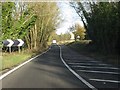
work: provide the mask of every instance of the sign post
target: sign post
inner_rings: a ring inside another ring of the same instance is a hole
[[[18,50],[20,54],[21,49],[20,51],[20,47],[24,44],[24,41],[20,39],[16,39],[20,42],[19,43],[17,46],[18,46]]]
[[[21,52],[20,47],[19,45],[18,47],[18,52],[20,53]]]
[[[9,51],[11,54],[11,47],[14,43],[11,39],[7,39],[7,40],[9,43],[7,46],[9,47]]]
[[[9,47],[9,51],[11,54],[11,47]]]

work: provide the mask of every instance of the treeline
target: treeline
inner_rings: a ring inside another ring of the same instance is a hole
[[[2,2],[2,35],[1,40],[10,39],[21,39],[25,41],[26,45],[29,50],[37,50],[44,47],[47,47],[47,43],[52,32],[55,30],[58,23],[59,15],[59,11],[56,3],[52,2],[51,3],[45,2]]]
[[[54,39],[58,42],[63,41],[63,42],[67,40],[70,40],[71,36],[69,33],[66,33],[58,35],[57,36],[56,32],[52,32],[51,36],[49,40],[51,43],[53,39],[54,41]]]
[[[79,2],[75,3],[71,3],[71,5],[76,11],[81,18],[81,19],[83,22],[87,32],[87,36],[92,40],[92,44],[96,47],[97,50],[103,51],[107,53],[114,53],[118,52],[119,46],[120,46],[119,42],[120,36],[120,29],[119,31],[120,27],[120,2],[86,2],[80,3],[82,2]]]
[[[80,23],[74,23],[76,24],[72,26],[68,29],[74,34],[75,41],[76,41],[78,40],[76,39],[81,40],[85,39],[86,32],[85,28],[80,25]]]

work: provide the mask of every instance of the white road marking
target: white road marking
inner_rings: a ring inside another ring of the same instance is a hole
[[[81,61],[77,60],[64,60],[66,61],[70,61],[80,63],[85,62],[86,63],[90,63],[88,62],[92,63],[96,63],[101,61],[95,61],[85,60],[83,61],[79,60]]]
[[[40,56],[45,53],[49,51],[51,48],[49,48],[49,49],[42,53],[28,60],[16,67],[11,70],[0,76],[0,80],[1,80],[10,74],[18,69],[31,61],[39,56]]]
[[[87,61],[90,62],[101,62],[99,61]]]
[[[89,63],[67,63],[70,64],[75,64],[86,65],[107,65],[108,67],[108,64],[99,64],[91,63],[93,64]]]
[[[84,66],[73,66],[71,67],[75,67],[88,68],[96,68],[109,69],[114,69],[118,70],[120,68],[110,67],[96,67]]]
[[[84,70],[78,70],[76,71],[83,72],[89,72],[94,73],[98,73],[111,74],[120,74],[120,73],[114,72],[106,72],[100,71],[96,71]]]
[[[94,81],[107,82],[116,83],[120,83],[120,81],[110,80],[97,79],[88,79]]]
[[[97,89],[92,85],[84,79],[73,70],[68,66],[62,57],[62,53],[61,48],[59,45],[60,49],[60,57],[65,66],[78,78],[80,80],[90,88],[93,90],[99,90]]]

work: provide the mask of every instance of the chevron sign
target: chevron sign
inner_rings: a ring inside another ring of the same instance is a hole
[[[8,47],[9,47],[9,51],[11,54],[12,49],[11,51],[11,47],[17,46],[18,48],[19,53],[21,51],[20,48],[20,47],[24,45],[24,41],[21,39],[14,40],[8,39],[3,41],[3,46]]]
[[[3,41],[3,46],[10,47],[15,46],[19,46],[19,47],[24,45],[24,41],[21,39],[14,40],[8,39]]]

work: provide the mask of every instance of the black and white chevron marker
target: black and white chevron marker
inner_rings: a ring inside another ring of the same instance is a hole
[[[19,42],[18,46],[23,46],[24,42],[23,40],[19,39],[17,39]]]
[[[19,47],[24,45],[24,41],[21,39],[14,40],[8,39],[3,41],[3,46],[10,47],[15,46],[19,46]]]
[[[11,47],[14,43],[11,39],[8,39],[3,41],[3,46]]]

